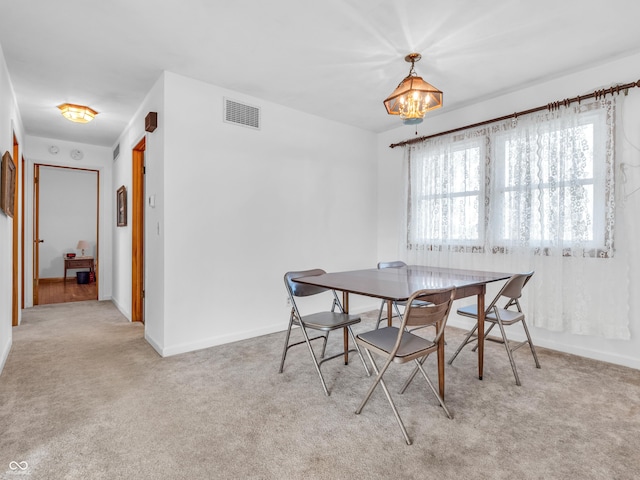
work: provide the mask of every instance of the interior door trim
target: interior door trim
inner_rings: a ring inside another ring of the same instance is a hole
[[[40,167],[45,167],[92,172],[96,173],[96,209],[96,253],[94,261],[94,267],[96,286],[96,300],[99,296],[99,292],[100,244],[100,171],[96,169],[74,167],[59,165],[36,163],[34,164],[33,193],[33,270],[32,274],[33,282],[32,298],[34,307],[39,304],[38,294],[39,278],[39,245],[41,242],[39,235],[39,199]]]
[[[34,164],[34,171],[33,202],[33,270],[32,274],[33,282],[33,286],[32,290],[33,294],[33,306],[39,305],[39,245],[40,241],[39,228],[39,170],[40,164]]]
[[[16,174],[14,180],[14,213],[12,225],[12,292],[12,326],[18,326],[19,322],[19,287],[20,283],[19,279],[22,272],[19,269],[19,225],[22,220],[20,214],[19,201],[19,183],[18,179],[22,173],[19,160],[19,144],[16,136],[14,132],[13,137],[13,157],[16,168]]]
[[[132,307],[131,322],[139,321],[144,323],[144,209],[145,205],[144,198],[144,186],[146,137],[143,137],[137,145],[132,149],[132,214],[131,218],[132,228]]]

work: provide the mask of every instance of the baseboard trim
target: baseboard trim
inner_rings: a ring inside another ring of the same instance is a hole
[[[162,347],[145,334],[145,338],[149,343],[162,357],[166,357],[203,349],[282,331],[286,330],[286,324],[278,323],[257,329],[202,339],[195,342],[188,342]],[[555,351],[579,356],[640,370],[640,359],[588,349],[542,339],[533,338],[535,345]],[[474,325],[466,319],[451,317],[447,326],[467,330]],[[380,307],[366,306],[354,309],[350,313],[359,314],[375,310]],[[509,337],[516,341],[524,341],[524,333],[521,338],[517,332],[509,333]],[[112,300],[122,313],[129,318],[127,314],[118,306],[116,301]]]
[[[39,278],[39,283],[61,283],[65,281],[66,280],[62,277],[53,277],[51,278]],[[71,280],[75,280],[74,278]]]
[[[152,346],[162,357],[166,357],[217,346],[260,336],[285,331],[287,328],[287,321],[255,329],[219,336],[206,338],[195,342],[187,342],[169,346],[162,348],[150,339],[146,337],[149,342]],[[376,308],[375,306],[362,306],[362,307],[351,309],[349,313],[356,314],[361,314],[372,310]]]
[[[9,355],[12,345],[12,338],[10,335],[5,345],[2,346],[2,350],[0,352],[1,353],[0,360],[0,374],[1,374],[3,370]]]
[[[114,305],[120,312],[126,318],[130,321],[131,321],[131,314],[123,307],[119,304],[117,300],[112,297],[111,296],[111,301]]]
[[[162,347],[151,338],[145,334],[145,338],[150,345],[163,357],[167,357],[199,350],[243,340],[273,333],[282,332],[287,329],[287,323],[284,322],[246,331],[201,339],[195,342],[187,342],[179,344]],[[370,311],[375,308],[373,305],[353,309],[350,313],[359,314]]]
[[[145,328],[145,333],[144,338],[159,355],[164,357],[166,355],[163,355],[162,350],[164,350],[160,346],[152,337],[148,335],[148,334]]]
[[[231,334],[202,339],[196,342],[191,342],[174,345],[162,348],[150,342],[154,348],[161,356],[166,357],[199,350],[225,344],[256,337],[273,333],[280,332],[286,329],[286,325],[279,323],[253,330],[238,332]]]
[[[625,356],[578,347],[542,339],[537,341],[533,338],[534,345],[560,352],[583,357],[622,366],[640,370],[640,359]]]
[[[578,356],[622,366],[636,369],[640,369],[640,359],[622,355],[616,355],[609,352],[604,352],[557,342],[547,339],[537,338],[532,335],[532,339],[535,346],[545,348],[559,352]],[[447,324],[447,326],[463,329],[467,331],[473,326],[473,322],[469,320],[463,319],[450,318]],[[509,339],[515,341],[524,341],[526,337],[523,332],[519,332],[514,330],[506,332]]]

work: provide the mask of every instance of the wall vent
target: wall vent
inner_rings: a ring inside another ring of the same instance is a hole
[[[230,123],[256,129],[260,129],[261,113],[260,108],[248,105],[224,97],[224,120],[226,123]]]
[[[120,144],[118,144],[113,151],[113,161],[115,161],[119,155],[120,148]]]

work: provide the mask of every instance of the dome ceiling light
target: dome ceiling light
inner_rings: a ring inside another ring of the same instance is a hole
[[[58,106],[61,111],[62,115],[69,120],[73,122],[80,123],[88,123],[99,113],[87,106],[65,103]]]

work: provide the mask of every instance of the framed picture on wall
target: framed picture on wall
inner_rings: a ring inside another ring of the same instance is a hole
[[[14,217],[14,199],[15,191],[16,169],[10,153],[7,150],[2,157],[0,181],[0,208],[7,216]]]
[[[126,188],[123,184],[117,191],[117,225],[118,227],[127,225],[127,201]]]

